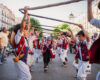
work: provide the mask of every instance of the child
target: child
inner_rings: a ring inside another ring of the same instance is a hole
[[[86,80],[86,78],[89,72],[90,72],[91,66],[89,63],[89,58],[90,50],[89,50],[91,45],[90,40],[88,33],[87,33],[82,25],[78,25],[82,30],[78,32],[77,37],[78,35],[78,42],[75,37],[76,36],[74,36],[72,31],[70,30],[72,29],[67,29],[71,32],[72,38],[76,43],[78,46],[78,51],[76,55],[77,59],[78,57],[79,62],[78,69],[77,78],[80,80]]]

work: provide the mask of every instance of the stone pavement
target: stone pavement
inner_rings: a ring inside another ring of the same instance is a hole
[[[43,62],[41,58],[39,61],[39,63],[37,63],[33,66],[33,70],[35,70],[31,73],[32,75],[32,80],[76,80],[73,76],[77,75],[76,74],[76,71],[74,67],[73,68],[72,63],[74,59],[74,55],[72,54],[68,54],[68,59],[69,61],[66,67],[63,67],[61,62],[58,56],[57,57],[57,58],[51,61],[49,67],[49,69],[47,73],[44,73],[43,68]],[[17,80],[17,77],[15,69],[13,59],[12,61],[13,56],[9,56],[7,60],[7,62],[2,65],[0,65],[0,80]],[[95,64],[93,65],[92,66],[92,72],[87,78],[87,80],[95,80],[96,75],[99,70],[100,72],[100,65]]]

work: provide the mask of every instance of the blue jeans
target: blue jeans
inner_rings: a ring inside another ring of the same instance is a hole
[[[0,52],[0,58],[1,62],[4,62],[5,61],[5,57],[6,47],[3,47],[1,51]]]

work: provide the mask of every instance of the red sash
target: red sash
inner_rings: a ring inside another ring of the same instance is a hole
[[[14,46],[17,56],[19,53],[24,54],[25,54],[25,47],[26,49],[25,44],[25,40],[23,36],[22,36],[19,43],[17,45],[14,40]]]
[[[63,49],[67,49],[68,45],[67,41],[64,39],[63,42],[62,47]]]

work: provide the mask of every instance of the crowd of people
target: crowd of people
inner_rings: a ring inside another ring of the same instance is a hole
[[[0,32],[0,64],[4,63],[6,60],[7,55],[6,50],[8,43],[10,43],[10,44],[15,50],[14,54],[15,56],[13,59],[18,77],[18,80],[31,80],[32,78],[31,74],[32,68],[34,63],[38,63],[39,59],[42,57],[43,57],[44,67],[44,72],[47,72],[49,68],[50,67],[48,67],[51,60],[56,58],[56,55],[59,55],[59,57],[64,67],[65,65],[66,67],[68,60],[68,50],[71,53],[75,54],[75,59],[73,62],[73,66],[76,68],[77,74],[75,77],[76,78],[79,80],[86,80],[87,75],[91,73],[91,64],[95,63],[100,64],[100,49],[99,51],[100,45],[100,36],[98,33],[94,33],[93,37],[92,35],[91,37],[86,30],[85,31],[84,25],[78,24],[80,25],[76,25],[81,29],[76,35],[74,35],[72,30],[69,27],[68,29],[70,36],[66,35],[68,34],[64,32],[59,32],[60,35],[59,35],[57,39],[54,38],[49,36],[47,37],[42,37],[40,40],[39,36],[40,32],[38,31],[34,32],[35,28],[31,25],[30,21],[30,17],[28,14],[28,7],[25,7],[24,10],[24,15],[23,19],[21,23],[16,25],[13,30],[10,34],[9,40],[7,36],[9,34],[6,28],[3,28],[2,32]],[[93,25],[99,28],[100,28],[100,20],[98,20],[93,17],[92,6],[92,0],[88,0],[88,21]],[[100,73],[99,71],[96,77],[96,80],[100,80]],[[98,8],[100,8],[100,1],[98,4]],[[97,46],[95,50],[94,49],[95,46]]]

